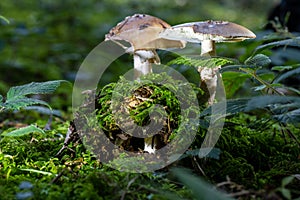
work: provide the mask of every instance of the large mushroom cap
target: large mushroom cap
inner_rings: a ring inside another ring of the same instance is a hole
[[[127,17],[121,22],[116,26],[109,31],[109,33],[105,36],[105,40],[124,40],[130,43],[135,51],[138,50],[163,49],[170,48],[181,48],[185,46],[185,42],[182,41],[165,39],[159,37],[159,33],[171,26],[164,21],[158,18],[149,15],[141,14],[135,14],[135,15]]]
[[[202,22],[194,22],[182,24],[167,28],[163,32],[159,33],[162,38],[178,40],[182,40],[190,42],[199,43],[204,40],[212,40],[216,42],[227,42],[242,41],[246,39],[254,38],[257,36],[253,32],[242,26],[231,22],[223,21],[204,21]]]

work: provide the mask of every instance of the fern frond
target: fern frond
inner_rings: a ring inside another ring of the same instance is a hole
[[[243,112],[249,112],[261,109],[269,111],[270,116],[279,122],[284,123],[300,123],[300,97],[290,97],[284,96],[268,95],[263,96],[258,96],[250,98],[246,98],[227,100],[226,113],[227,116],[232,115]],[[204,117],[211,114],[211,106],[203,111],[200,115],[200,117]],[[221,113],[222,111],[218,111]]]
[[[283,40],[273,42],[261,45],[255,48],[255,50],[254,50],[252,55],[258,54],[259,53],[266,49],[269,49],[274,47],[283,46],[289,46],[300,47],[300,37],[295,37],[295,38]]]
[[[285,73],[284,73],[278,77],[273,81],[276,83],[278,83],[292,76],[295,76],[300,74],[300,66],[296,67],[298,68],[289,71]]]
[[[197,67],[200,66],[204,66],[210,68],[216,67],[218,66],[222,66],[230,64],[235,64],[238,62],[232,59],[219,57],[203,58],[193,58],[185,56],[181,56],[167,63],[167,65],[184,65]]]

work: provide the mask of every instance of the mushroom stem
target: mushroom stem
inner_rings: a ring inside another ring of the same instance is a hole
[[[201,56],[214,56],[216,55],[215,42],[212,40],[203,40],[201,43]]]
[[[133,55],[134,59],[134,78],[137,79],[143,75],[145,75],[151,73],[152,73],[152,68],[151,63],[155,63],[157,64],[160,62],[157,54],[155,51],[147,50],[137,50],[139,51],[135,51]]]
[[[147,74],[152,73],[152,63],[159,64],[160,64],[160,60],[155,50],[138,50],[133,53],[134,60],[134,79],[140,80],[139,79],[140,77]],[[155,137],[151,136],[152,137],[144,138],[144,151],[150,153],[155,153],[156,148],[156,144]]]
[[[214,101],[216,93],[217,84],[218,78],[221,78],[221,76],[218,77],[218,73],[219,67],[214,68],[210,68],[203,66],[199,66],[198,69],[199,75],[200,73],[201,82],[200,86],[204,91],[209,93],[209,97],[207,97],[208,105],[212,105]],[[212,56],[216,56],[215,42],[212,40],[205,40],[201,42],[201,56],[208,56],[206,57]]]

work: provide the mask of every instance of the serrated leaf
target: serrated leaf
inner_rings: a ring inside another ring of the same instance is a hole
[[[26,95],[42,94],[46,94],[53,93],[62,82],[66,82],[68,81],[60,80],[54,80],[56,81],[40,82],[41,83],[34,82],[27,84],[10,88],[7,94],[7,96],[6,101],[2,104],[5,110],[17,110],[28,106],[40,104],[40,105],[44,105],[50,108],[51,108],[50,105],[45,102],[41,100],[26,97]]]
[[[261,66],[265,66],[270,64],[271,62],[270,58],[267,56],[263,54],[258,54],[252,57],[249,57],[245,62],[246,65]]]
[[[66,82],[68,81],[60,80],[54,80],[56,81],[38,82],[34,82],[27,84],[10,88],[7,94],[7,100],[21,98],[27,95],[36,94],[48,94],[52,93],[59,87],[62,82]]]
[[[253,54],[254,55],[266,49],[280,46],[291,46],[300,47],[300,37],[295,37],[297,38],[283,40],[279,41],[273,42],[266,44],[258,46],[254,51]]]
[[[7,110],[18,110],[25,107],[33,105],[39,105],[37,104],[44,105],[50,108],[50,105],[44,101],[37,99],[30,98],[24,97],[22,98],[15,98],[17,99],[12,98],[6,101],[3,105],[3,107]]]
[[[28,125],[30,126],[20,128],[15,130],[8,133],[2,134],[3,136],[12,137],[18,137],[22,136],[27,135],[34,132],[45,134],[45,132],[41,129],[33,125]]]

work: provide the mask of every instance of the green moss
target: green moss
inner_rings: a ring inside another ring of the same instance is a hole
[[[221,136],[216,146],[222,150],[219,160],[210,159],[204,163],[205,167],[204,170],[214,181],[219,182],[225,181],[227,176],[233,181],[241,185],[251,188],[260,189],[268,187],[279,187],[281,183],[281,179],[287,176],[299,173],[300,165],[299,161],[300,149],[296,142],[292,139],[284,140],[285,135],[282,135],[280,126],[274,126],[280,129],[261,129],[259,125],[261,122],[266,126],[270,126],[270,122],[273,126],[277,124],[271,121],[266,122],[249,115],[242,114],[237,116],[227,119]],[[255,121],[258,126],[256,127],[250,127],[248,120]]]
[[[112,141],[116,142],[117,138],[116,134],[123,134],[127,137],[131,137],[131,135],[123,132],[119,125],[128,124],[128,129],[131,130],[132,123],[129,121],[133,120],[136,125],[143,126],[150,124],[150,113],[154,110],[157,115],[153,120],[157,123],[163,123],[164,126],[159,134],[162,138],[164,144],[168,143],[170,138],[174,138],[177,131],[184,131],[178,129],[179,125],[189,118],[187,116],[193,116],[193,118],[197,119],[197,112],[199,115],[199,105],[203,92],[198,87],[180,80],[175,80],[167,74],[163,73],[161,74],[151,74],[141,77],[140,81],[130,81],[123,78],[117,83],[112,83],[105,86],[99,93],[96,104],[97,111],[96,114],[101,127],[105,133]],[[117,114],[122,113],[123,115],[122,121],[116,122],[113,111],[115,109],[117,109]],[[126,149],[130,149],[133,144],[124,143],[129,146],[122,146]],[[187,107],[190,105],[194,105],[196,101],[196,107]],[[163,122],[160,120],[165,117],[167,119]],[[161,108],[156,107],[158,104]],[[138,148],[143,149],[140,145]]]

